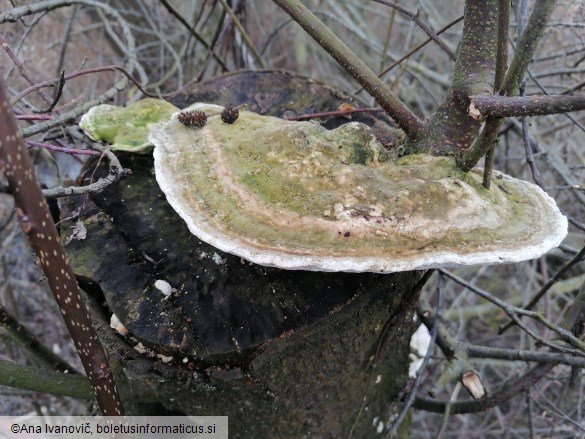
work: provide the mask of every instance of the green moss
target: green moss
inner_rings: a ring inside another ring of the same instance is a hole
[[[460,254],[515,248],[534,240],[534,230],[547,235],[545,201],[532,185],[504,176],[486,190],[481,183],[481,171],[465,173],[458,169],[454,158],[415,153],[392,162],[367,126],[351,122],[331,132],[311,122],[291,122],[243,111],[235,124],[229,125],[211,117],[206,126],[199,130],[188,129],[173,119],[154,135],[169,153],[163,158],[166,178],[181,187],[181,195],[168,188],[193,217],[198,227],[209,227],[209,234],[225,234],[225,241],[244,240],[248,246],[306,255],[371,257],[402,261],[420,257],[421,250],[430,254],[448,251]]]
[[[118,107],[110,105],[101,105],[93,108],[81,119],[80,126],[94,141],[104,141],[112,145],[112,149],[140,153],[151,153],[152,145],[148,140],[149,129],[152,124],[170,119],[171,115],[178,110],[174,105],[162,100],[148,98],[124,107]]]

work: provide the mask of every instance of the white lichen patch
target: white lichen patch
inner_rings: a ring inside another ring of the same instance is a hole
[[[128,329],[123,325],[115,314],[112,314],[111,318],[110,319],[110,327],[118,332],[120,335],[125,336],[128,334]]]
[[[161,361],[162,362],[166,364],[166,363],[170,363],[173,359],[173,357],[171,356],[166,356],[162,354],[157,354],[157,356]]]
[[[144,345],[140,342],[133,347],[133,349],[139,353],[144,354],[146,354],[148,351]]]
[[[215,253],[212,256],[212,260],[218,265],[222,265],[226,263],[226,259],[221,257],[217,252],[213,252]]]
[[[421,324],[411,337],[410,344],[411,353],[409,355],[410,364],[409,365],[409,378],[416,378],[418,370],[419,370],[430,346],[431,338],[430,334],[427,328],[424,324]]]
[[[535,185],[505,175],[493,181],[491,190],[483,189],[481,169],[464,173],[457,168],[452,158],[418,154],[392,161],[366,125],[352,122],[330,131],[312,123],[287,121],[242,110],[237,122],[231,125],[223,123],[219,117],[211,117],[203,128],[194,130],[179,123],[175,113],[170,121],[153,126],[149,139],[156,146],[154,152],[156,177],[170,204],[186,222],[192,233],[217,248],[259,264],[283,268],[325,271],[388,272],[467,264],[513,262],[537,257],[559,244],[567,232],[567,222],[550,197]],[[195,103],[191,108],[211,114],[221,111],[221,107]]]
[[[160,291],[165,297],[169,297],[172,294],[173,290],[172,286],[166,281],[164,280],[159,280],[161,279],[154,281],[154,287]]]

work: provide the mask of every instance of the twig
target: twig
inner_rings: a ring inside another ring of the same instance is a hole
[[[435,437],[437,439],[442,438],[448,424],[449,417],[451,413],[451,407],[452,403],[456,401],[462,386],[461,382],[457,381],[454,389],[449,399],[445,404],[445,407],[441,424],[440,428]]]
[[[225,0],[219,0],[222,5],[224,9],[229,15],[232,20],[240,33],[246,44],[252,53],[257,63],[260,68],[264,68],[265,65],[262,59],[250,37],[248,33],[232,9]]]
[[[122,72],[144,95],[158,99],[159,95],[151,93],[145,90],[143,85],[140,84],[136,78],[127,71],[124,67],[117,65],[110,65],[108,66],[96,67],[77,71],[63,76],[63,80],[69,80],[81,76],[94,73],[114,71]],[[24,97],[38,89],[44,87],[53,87],[61,81],[61,77],[53,80],[44,81],[33,85],[23,90],[11,99],[11,105],[14,105]]]
[[[432,40],[454,61],[456,58],[455,54],[438,36],[429,26],[420,19],[418,11],[414,12],[392,1],[386,0],[372,0],[375,2],[383,4],[397,10],[407,16],[418,26],[426,33],[428,37]]]
[[[65,374],[60,372],[28,366],[21,365],[10,361],[0,360],[0,384],[11,387],[56,395],[67,396],[87,400],[92,400],[92,389],[88,382],[86,377],[74,374]]]
[[[74,374],[79,374],[72,366],[41,343],[24,325],[20,324],[14,316],[10,314],[4,306],[0,305],[0,324],[14,340],[26,350],[29,355],[51,369],[56,371]]]
[[[418,51],[424,47],[433,40],[429,38],[409,51],[403,56],[382,70],[378,76],[381,78],[382,77],[391,70],[398,65]],[[437,36],[441,34],[456,24],[463,20],[464,16],[462,15],[449,23],[442,28],[437,32]],[[359,89],[353,94],[356,94],[363,89]]]
[[[465,343],[456,343],[456,349],[466,354],[471,358],[482,358],[499,359],[504,360],[542,363],[563,364],[568,366],[585,367],[585,357],[578,357],[568,354],[553,352],[545,352],[526,350],[496,348],[487,346],[469,345]]]
[[[344,43],[298,0],[272,0],[301,25],[309,35],[313,38],[357,81],[371,94],[378,103],[398,124],[407,134],[413,135],[420,131],[423,123],[398,98],[357,55],[352,52]]]
[[[324,117],[341,117],[354,114],[361,113],[373,113],[384,112],[384,109],[366,108],[354,108],[354,109],[334,111],[324,112],[319,112],[315,113],[298,115],[294,116],[286,116],[285,119],[288,120],[296,120],[298,121],[307,120]]]
[[[5,51],[8,56],[17,68],[21,76],[31,85],[35,83],[29,71],[28,70],[12,50],[6,41],[3,33],[0,33],[0,45]],[[49,105],[52,101],[41,91],[37,92],[41,98]]]
[[[502,309],[520,328],[537,341],[556,350],[563,352],[568,352],[583,356],[585,353],[585,343],[566,330],[553,323],[538,313],[522,308],[512,306],[501,300],[495,297],[486,291],[445,270],[441,269],[440,272],[445,274],[446,276]],[[523,316],[529,317],[539,322],[549,329],[554,332],[564,340],[576,348],[576,350],[571,350],[551,343],[538,336],[531,330],[521,323],[520,318]]]
[[[496,93],[501,89],[508,64],[508,36],[510,16],[510,0],[498,0],[497,46],[494,85],[494,93]],[[486,189],[490,188],[491,177],[495,156],[495,151],[497,144],[498,132],[502,121],[492,120],[494,118],[488,118],[484,131],[480,134],[480,138],[486,136],[484,141],[493,140],[486,152],[483,180],[483,185]]]
[[[583,261],[585,257],[585,247],[583,247],[578,253],[561,267],[540,289],[529,302],[529,303],[524,306],[524,310],[531,310],[554,284],[560,277],[575,265]],[[513,322],[509,322],[509,323],[505,325],[499,330],[499,334],[501,334],[515,324]]]
[[[46,143],[29,140],[24,141],[31,146],[36,147],[42,148],[47,150],[61,152],[69,154],[89,155],[98,156],[103,155],[100,152],[86,149],[82,149],[66,148]]]
[[[167,0],[159,0],[162,5],[166,8],[168,12],[176,18],[183,26],[189,30],[190,34],[196,38],[205,48],[209,50],[211,46],[197,31],[194,26],[192,26],[170,5]],[[229,70],[223,59],[216,54],[212,49],[211,54],[221,67],[225,71]]]
[[[444,298],[444,277],[439,273],[437,284],[437,292],[438,298],[435,313],[435,317],[431,331],[431,338],[429,346],[410,391],[399,413],[391,425],[384,438],[389,439],[393,437],[404,420],[415,400],[416,394],[422,382],[423,373],[434,352],[435,343],[439,329],[440,319]]]
[[[131,173],[129,169],[123,168],[118,159],[113,152],[97,143],[92,142],[81,133],[77,127],[66,127],[65,130],[70,136],[79,141],[83,142],[90,143],[94,149],[98,150],[100,155],[106,156],[110,163],[110,172],[108,176],[101,178],[97,181],[86,186],[72,186],[66,187],[60,186],[49,189],[43,189],[43,195],[47,198],[55,198],[75,195],[79,195],[93,193],[99,193],[109,186],[123,177]]]
[[[57,86],[54,92],[53,99],[49,106],[45,109],[34,111],[37,113],[50,113],[55,107],[61,98],[63,89],[65,84],[65,70],[62,70],[60,74],[57,82]]]
[[[500,405],[520,395],[529,389],[555,367],[555,364],[549,363],[544,363],[536,366],[524,375],[512,381],[506,383],[501,389],[485,399],[477,400],[468,400],[453,402],[448,402],[425,398],[417,398],[414,403],[413,407],[417,409],[437,413],[444,413],[447,404],[450,404],[450,413],[455,414],[478,413]]]
[[[64,71],[63,65],[64,67],[65,58],[67,54],[67,46],[70,40],[73,27],[77,20],[77,13],[79,5],[75,5],[72,9],[71,14],[68,19],[63,33],[62,41],[60,49],[56,72],[58,74]]]
[[[540,172],[534,160],[534,156],[532,146],[530,141],[529,132],[528,121],[526,117],[521,117],[522,129],[522,135],[525,151],[526,157],[526,161],[528,165],[532,175],[534,181],[540,188],[544,190],[544,186],[542,182]]]

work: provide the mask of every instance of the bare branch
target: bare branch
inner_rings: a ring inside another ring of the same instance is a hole
[[[450,405],[450,414],[475,413],[485,411],[504,403],[520,395],[529,389],[555,367],[555,364],[549,363],[544,363],[536,366],[524,375],[510,382],[508,382],[498,391],[491,396],[481,400],[467,400],[454,402],[450,401],[446,402],[427,398],[417,398],[414,404],[414,408],[437,413],[444,413],[447,404]]]
[[[355,54],[330,30],[298,0],[272,0],[301,25],[305,31],[319,43],[339,64],[363,86],[365,90],[373,96],[380,105],[398,124],[406,133],[411,135],[415,134],[421,129],[422,123],[398,98],[359,57]]]
[[[478,119],[491,116],[500,117],[525,116],[534,116],[556,114],[585,110],[585,96],[549,95],[523,96],[516,96],[512,97],[495,95],[493,96],[474,96],[471,98],[470,111],[471,116]]]
[[[406,416],[408,412],[414,403],[417,391],[422,382],[423,372],[426,368],[434,352],[434,346],[439,332],[440,322],[440,317],[444,300],[444,289],[445,281],[443,275],[439,272],[437,284],[437,294],[438,298],[435,313],[436,318],[434,319],[432,327],[430,331],[431,337],[429,347],[418,371],[413,385],[399,413],[384,437],[387,439],[393,438]]]
[[[93,193],[98,193],[102,191],[110,185],[131,172],[129,169],[123,168],[118,159],[112,151],[95,142],[91,142],[81,133],[77,127],[67,127],[65,129],[68,134],[79,141],[83,141],[91,144],[93,148],[100,152],[97,153],[104,156],[110,161],[110,172],[108,176],[101,178],[97,181],[86,186],[72,186],[66,187],[60,186],[43,190],[43,195],[48,198],[55,198],[75,195],[79,195]]]
[[[585,246],[579,252],[559,269],[540,289],[528,303],[524,307],[525,310],[531,310],[540,300],[546,293],[557,281],[561,276],[578,263],[582,262],[585,258]],[[499,332],[501,334],[515,324],[511,322],[502,327]]]
[[[123,415],[124,411],[114,383],[105,353],[98,339],[86,307],[79,290],[75,276],[50,213],[48,206],[39,186],[32,162],[10,107],[4,80],[0,76],[0,168],[5,170],[5,174],[16,205],[22,228],[37,255],[78,353],[93,388],[98,404],[105,415]]]
[[[516,49],[514,57],[504,78],[500,91],[501,95],[511,96],[517,93],[521,82],[527,70],[528,65],[532,58],[552,12],[555,2],[554,0],[537,0],[536,2],[528,24]],[[476,139],[468,150],[464,154],[459,161],[459,167],[465,171],[471,170],[486,153],[488,149],[492,147],[493,142],[503,121],[495,119],[489,122],[489,129],[485,129]]]
[[[79,374],[76,370],[62,358],[57,355],[43,344],[3,306],[0,304],[0,327],[3,327],[6,332],[34,358],[53,370],[66,373],[75,374]]]
[[[386,0],[372,0],[375,2],[383,4],[397,10],[407,16],[428,35],[430,39],[434,41],[453,61],[457,58],[456,57],[452,50],[447,46],[429,26],[420,19],[418,11],[414,12],[392,1]]]
[[[21,365],[10,361],[0,360],[0,384],[7,386],[55,395],[62,395],[87,400],[92,399],[92,389],[88,382],[86,377],[74,374],[65,374],[60,372],[28,366]]]

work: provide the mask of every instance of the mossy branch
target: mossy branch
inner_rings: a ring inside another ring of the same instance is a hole
[[[297,22],[314,39],[358,82],[397,123],[408,135],[414,135],[420,131],[422,123],[389,88],[379,79],[377,75],[328,28],[298,0],[272,0]]]
[[[469,0],[465,3],[463,32],[452,77],[450,89],[436,112],[427,119],[421,132],[413,142],[410,138],[405,146],[409,152],[430,152],[448,154],[457,154],[469,148],[479,131],[481,123],[468,116],[469,96],[473,95],[492,94],[496,69],[498,7],[497,0],[473,1]]]
[[[113,380],[106,356],[93,327],[89,314],[83,301],[71,266],[52,218],[46,201],[42,194],[28,150],[23,140],[22,132],[18,130],[16,120],[12,112],[5,82],[0,77],[0,169],[4,171],[9,185],[9,189],[14,198],[21,226],[36,254],[61,312],[94,391],[99,406],[105,415],[123,415],[124,411]]]
[[[60,396],[67,396],[80,399],[89,400],[93,398],[92,389],[85,376],[73,374],[66,374],[61,372],[22,365],[8,361],[0,360],[0,384],[7,386],[30,391],[39,392]]]

